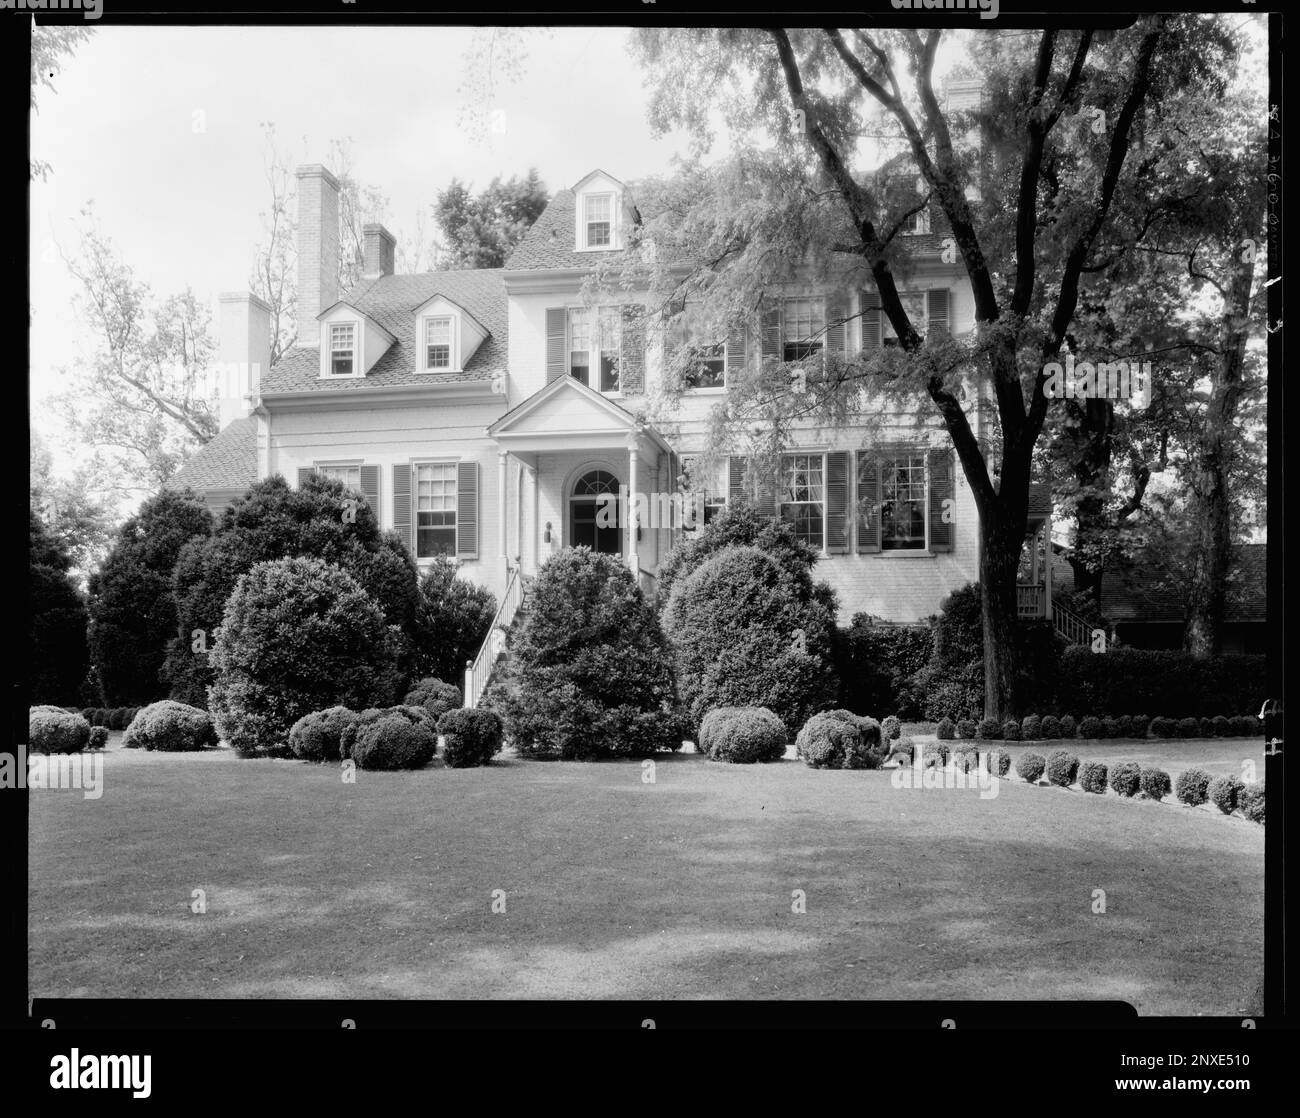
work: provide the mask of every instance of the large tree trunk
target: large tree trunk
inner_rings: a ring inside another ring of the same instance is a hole
[[[1019,684],[1022,670],[1019,654],[1021,644],[1018,631],[1017,574],[1024,532],[1015,533],[1004,522],[1004,518],[996,515],[980,521],[983,545],[980,565],[985,677],[985,717],[1000,721],[1019,716],[1022,697]]]

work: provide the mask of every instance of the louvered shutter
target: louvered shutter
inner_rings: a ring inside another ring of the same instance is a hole
[[[834,294],[827,297],[825,308],[827,328],[825,338],[825,349],[827,353],[842,357],[846,354],[846,323],[849,313],[847,300],[842,294]]]
[[[298,488],[301,489],[308,478],[316,473],[315,469],[302,467],[298,469],[297,474],[298,484]]]
[[[856,452],[857,466],[857,485],[855,519],[856,523],[857,549],[859,553],[879,552],[881,547],[880,488],[880,470],[875,452],[861,450]]]
[[[729,381],[733,374],[741,372],[744,368],[746,361],[746,333],[742,328],[728,332],[725,349],[725,376]]]
[[[457,469],[457,532],[456,555],[462,559],[477,559],[479,546],[479,469],[477,461],[461,461]]]
[[[951,451],[945,449],[931,449],[927,455],[927,466],[929,477],[929,549],[936,552],[949,552],[953,550],[954,525],[953,518],[955,505]]]
[[[927,336],[938,337],[948,335],[950,328],[950,304],[949,291],[945,289],[932,289],[927,292],[928,302],[928,315]]]
[[[560,307],[546,309],[546,374],[548,383],[567,374],[567,325],[568,317],[566,308]]]
[[[844,554],[848,552],[849,526],[848,503],[849,497],[848,452],[835,452],[827,454],[826,484],[826,548],[829,554]]]
[[[645,384],[644,366],[645,362],[645,308],[640,304],[627,304],[622,307],[621,354],[619,387],[626,394],[639,395],[644,392]]]
[[[399,534],[412,554],[416,553],[413,533],[412,486],[412,468],[409,462],[395,464],[392,468],[393,516],[394,530]]]
[[[380,468],[376,465],[362,465],[360,469],[360,485],[362,493],[367,503],[375,515],[377,521],[381,520],[379,495],[380,481]]]
[[[761,352],[764,360],[771,358],[780,359],[782,352],[781,336],[782,332],[782,316],[780,307],[774,307],[764,312],[762,317],[761,336]]]
[[[882,330],[880,300],[876,292],[862,291],[861,296],[861,349],[865,352],[878,351],[882,345]]]
[[[734,508],[745,501],[744,483],[746,464],[746,458],[742,456],[730,456],[728,474],[728,508]]]
[[[765,470],[757,480],[755,509],[761,516],[770,517],[776,517],[776,486],[779,480],[774,478]],[[778,466],[778,477],[779,479],[780,466]]]

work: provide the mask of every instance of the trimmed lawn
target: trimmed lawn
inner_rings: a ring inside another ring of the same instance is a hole
[[[30,793],[29,995],[39,997],[1121,999],[1147,1014],[1257,1014],[1263,967],[1263,827],[1209,810],[1003,782],[995,799],[971,790],[893,789],[889,772],[816,771],[790,760],[768,766],[731,766],[688,755],[660,758],[654,784],[643,783],[640,763],[499,762],[483,769],[366,773],[343,785],[338,767],[239,759],[229,752],[150,754],[122,750],[116,733],[105,757],[103,796],[86,801],[78,791]],[[1238,771],[1239,756],[1263,756],[1254,741],[1072,744],[1080,755],[1155,761],[1175,773],[1174,754],[1214,771]],[[195,888],[206,891],[206,915],[189,911]],[[506,913],[492,913],[493,890],[506,891]],[[790,911],[795,889],[806,893],[806,914]],[[1097,888],[1106,890],[1106,914],[1091,912]]]

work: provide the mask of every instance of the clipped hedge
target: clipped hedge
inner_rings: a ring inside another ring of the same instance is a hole
[[[1078,732],[1077,723],[1073,716],[1067,715],[1060,718],[1060,730],[1059,737],[1062,739],[1072,739],[1076,737]]]
[[[1105,737],[1104,728],[1102,720],[1094,716],[1085,716],[1080,722],[1078,728],[1078,737],[1085,739],[1099,739]]]
[[[1224,814],[1231,814],[1237,807],[1240,794],[1245,786],[1241,780],[1233,774],[1218,776],[1211,780],[1207,787],[1206,792],[1207,799]]]
[[[212,718],[206,711],[172,700],[163,700],[143,708],[132,720],[123,737],[123,747],[172,752],[198,751],[217,745],[218,737]]]
[[[366,770],[391,771],[423,768],[434,758],[437,746],[436,735],[425,721],[411,719],[390,709],[379,718],[359,725],[350,749],[350,756],[358,768]]]
[[[1140,771],[1139,784],[1140,790],[1147,798],[1158,801],[1172,792],[1172,783],[1169,774],[1163,770],[1153,767],[1143,766]]]
[[[353,713],[350,719],[339,719],[343,723],[339,739],[339,751],[341,760],[352,756],[352,750],[362,730],[386,717],[399,717],[411,724],[435,734],[434,740],[436,750],[436,734],[435,727],[424,708],[407,705],[400,705],[386,708],[368,708]]]
[[[1001,739],[1003,726],[997,719],[989,718],[985,718],[980,720],[978,727],[978,735],[980,740],[997,740]]]
[[[345,706],[337,705],[324,710],[310,713],[297,720],[290,729],[289,746],[294,755],[303,760],[315,762],[336,762],[342,757],[341,742],[343,731],[357,719],[357,712]]]
[[[91,735],[91,725],[78,714],[72,714],[60,708],[49,706],[40,706],[29,709],[28,747],[32,753],[61,754],[79,752],[87,748]]]
[[[936,727],[936,738],[939,740],[953,740],[955,736],[956,726],[954,722],[946,717],[939,721]]]
[[[978,725],[974,720],[968,719],[962,719],[957,722],[956,731],[956,738],[963,740],[974,740],[978,732]]]
[[[713,760],[744,764],[780,761],[784,756],[789,735],[786,726],[776,714],[766,707],[720,707],[706,714],[701,724],[697,744],[698,751]]]
[[[901,723],[898,717],[891,715],[885,718],[881,723],[881,736],[884,741],[890,741],[897,740],[901,735]]]
[[[90,728],[90,733],[87,746],[88,749],[102,749],[106,747],[109,735],[109,731],[106,727],[100,726],[95,726]]]
[[[1212,717],[1232,711],[1242,715],[1258,708],[1259,683],[1265,676],[1265,657],[1261,655],[1219,655],[1199,659],[1181,651],[1153,651],[1123,648],[1110,649],[1105,655],[1094,655],[1088,648],[1076,646],[1066,649],[1060,660],[1061,678],[1070,680],[1071,701],[1099,716],[1133,714],[1146,710],[1159,710],[1172,717]]]
[[[1009,773],[1012,759],[1010,753],[1004,750],[994,750],[987,754],[988,760],[988,770],[993,776],[1004,777]]]
[[[1052,714],[1041,718],[1039,738],[1042,740],[1058,740],[1061,736],[1060,719]]]
[[[955,770],[964,774],[969,774],[977,772],[979,767],[979,755],[977,749],[973,746],[965,746],[955,751],[953,755],[953,764]]]
[[[1107,786],[1107,765],[1101,762],[1093,761],[1084,761],[1079,766],[1077,777],[1079,785],[1084,792],[1099,794],[1104,794]]]
[[[1046,764],[1046,774],[1050,783],[1060,787],[1068,787],[1075,782],[1079,763],[1079,757],[1065,750],[1059,750],[1052,753],[1048,758]]]
[[[1036,783],[1042,776],[1045,770],[1045,760],[1042,755],[1032,752],[1025,752],[1016,760],[1016,772],[1025,782]]]
[[[446,711],[461,708],[463,700],[461,688],[434,677],[426,677],[415,684],[403,699],[403,705],[420,706],[427,710],[435,724]]]
[[[444,762],[454,768],[487,765],[502,746],[502,720],[491,710],[454,708],[443,712],[437,723],[437,732],[443,736]]]
[[[1190,806],[1195,806],[1206,803],[1207,798],[1207,789],[1212,777],[1207,771],[1197,768],[1190,768],[1179,774],[1175,786],[1175,794],[1179,801]]]
[[[1265,823],[1265,781],[1261,781],[1254,783],[1245,784],[1238,794],[1237,803],[1246,818],[1261,825]]]
[[[1021,740],[1022,736],[1021,729],[1021,724],[1013,719],[1006,721],[1003,725],[1000,736],[1003,740],[1012,742]]]
[[[884,757],[880,747],[873,748],[865,741],[859,727],[834,714],[825,713],[815,715],[806,722],[796,738],[797,753],[810,768],[876,769],[883,763]]]
[[[923,751],[923,768],[937,767],[941,768],[946,766],[952,754],[948,746],[940,743],[933,745],[925,745]]]
[[[1020,739],[1028,741],[1039,740],[1042,734],[1042,719],[1037,715],[1028,715],[1022,721]]]
[[[1111,787],[1119,796],[1128,797],[1135,796],[1140,787],[1141,768],[1136,762],[1126,761],[1116,765],[1111,769],[1109,781]]]

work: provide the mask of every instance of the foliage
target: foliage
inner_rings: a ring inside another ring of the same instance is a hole
[[[1139,784],[1142,794],[1148,798],[1158,801],[1172,792],[1172,784],[1169,774],[1163,770],[1154,767],[1142,766],[1139,775]]]
[[[70,702],[78,697],[88,664],[85,605],[70,574],[71,558],[55,541],[40,518],[29,510],[28,639],[25,662],[31,699],[49,702]]]
[[[1079,766],[1077,777],[1081,789],[1085,792],[1100,794],[1104,794],[1107,786],[1107,766],[1103,763],[1089,760],[1082,762]]]
[[[86,748],[91,736],[91,726],[78,714],[73,714],[53,706],[39,706],[30,709],[27,744],[32,753],[58,754],[79,752]]]
[[[1110,772],[1109,783],[1111,788],[1120,795],[1126,797],[1133,797],[1140,788],[1141,768],[1136,762],[1126,761],[1113,766]]]
[[[1079,763],[1079,759],[1076,755],[1063,750],[1058,750],[1048,756],[1046,764],[1046,774],[1050,783],[1062,787],[1067,787],[1075,782]]]
[[[1042,755],[1032,752],[1024,752],[1016,759],[1016,770],[1018,775],[1028,783],[1036,783],[1041,777],[1045,768],[1045,760]]]
[[[1195,806],[1205,803],[1207,798],[1207,789],[1212,777],[1207,771],[1197,768],[1189,768],[1180,773],[1175,784],[1175,794],[1179,801],[1190,806]]]
[[[1230,814],[1237,808],[1239,796],[1245,786],[1241,780],[1232,774],[1224,774],[1216,777],[1209,782],[1206,789],[1206,797],[1222,814]]]
[[[416,667],[422,674],[453,681],[463,678],[467,661],[474,660],[487,636],[497,609],[496,599],[489,589],[468,579],[457,577],[459,565],[453,558],[439,556],[424,569],[419,581],[419,599],[415,623]]]
[[[350,756],[359,769],[388,771],[423,768],[433,759],[437,748],[437,737],[427,722],[414,721],[393,713],[386,713],[381,717],[360,726],[350,749]]]
[[[840,701],[843,706],[862,713],[884,710],[894,711],[899,718],[918,718],[924,713],[928,695],[912,684],[913,677],[927,665],[933,650],[933,631],[929,626],[876,624],[867,614],[855,614],[849,629],[835,631],[833,646],[836,669],[840,679]]]
[[[427,677],[416,683],[403,699],[404,704],[424,707],[436,723],[445,712],[462,707],[463,701],[461,688],[433,677]]]
[[[546,188],[534,167],[523,177],[513,176],[504,182],[498,175],[476,197],[458,177],[438,193],[433,213],[449,249],[443,267],[450,269],[500,268],[546,207],[549,199]]]
[[[212,719],[206,711],[170,700],[163,700],[144,707],[132,720],[124,736],[123,745],[128,748],[142,748],[148,751],[197,751],[217,745],[218,737]]]
[[[339,705],[324,710],[312,712],[301,717],[290,728],[288,744],[293,755],[303,760],[315,762],[331,762],[341,759],[341,740],[344,730],[355,721],[358,713],[347,707]]]
[[[778,716],[768,709],[760,707],[724,707],[708,711],[700,725],[698,750],[711,759],[736,763],[754,763],[779,762],[784,756],[789,732]]]
[[[444,738],[444,760],[449,767],[472,767],[488,764],[502,746],[502,720],[491,710],[455,708],[445,711],[437,722],[437,730]]]

